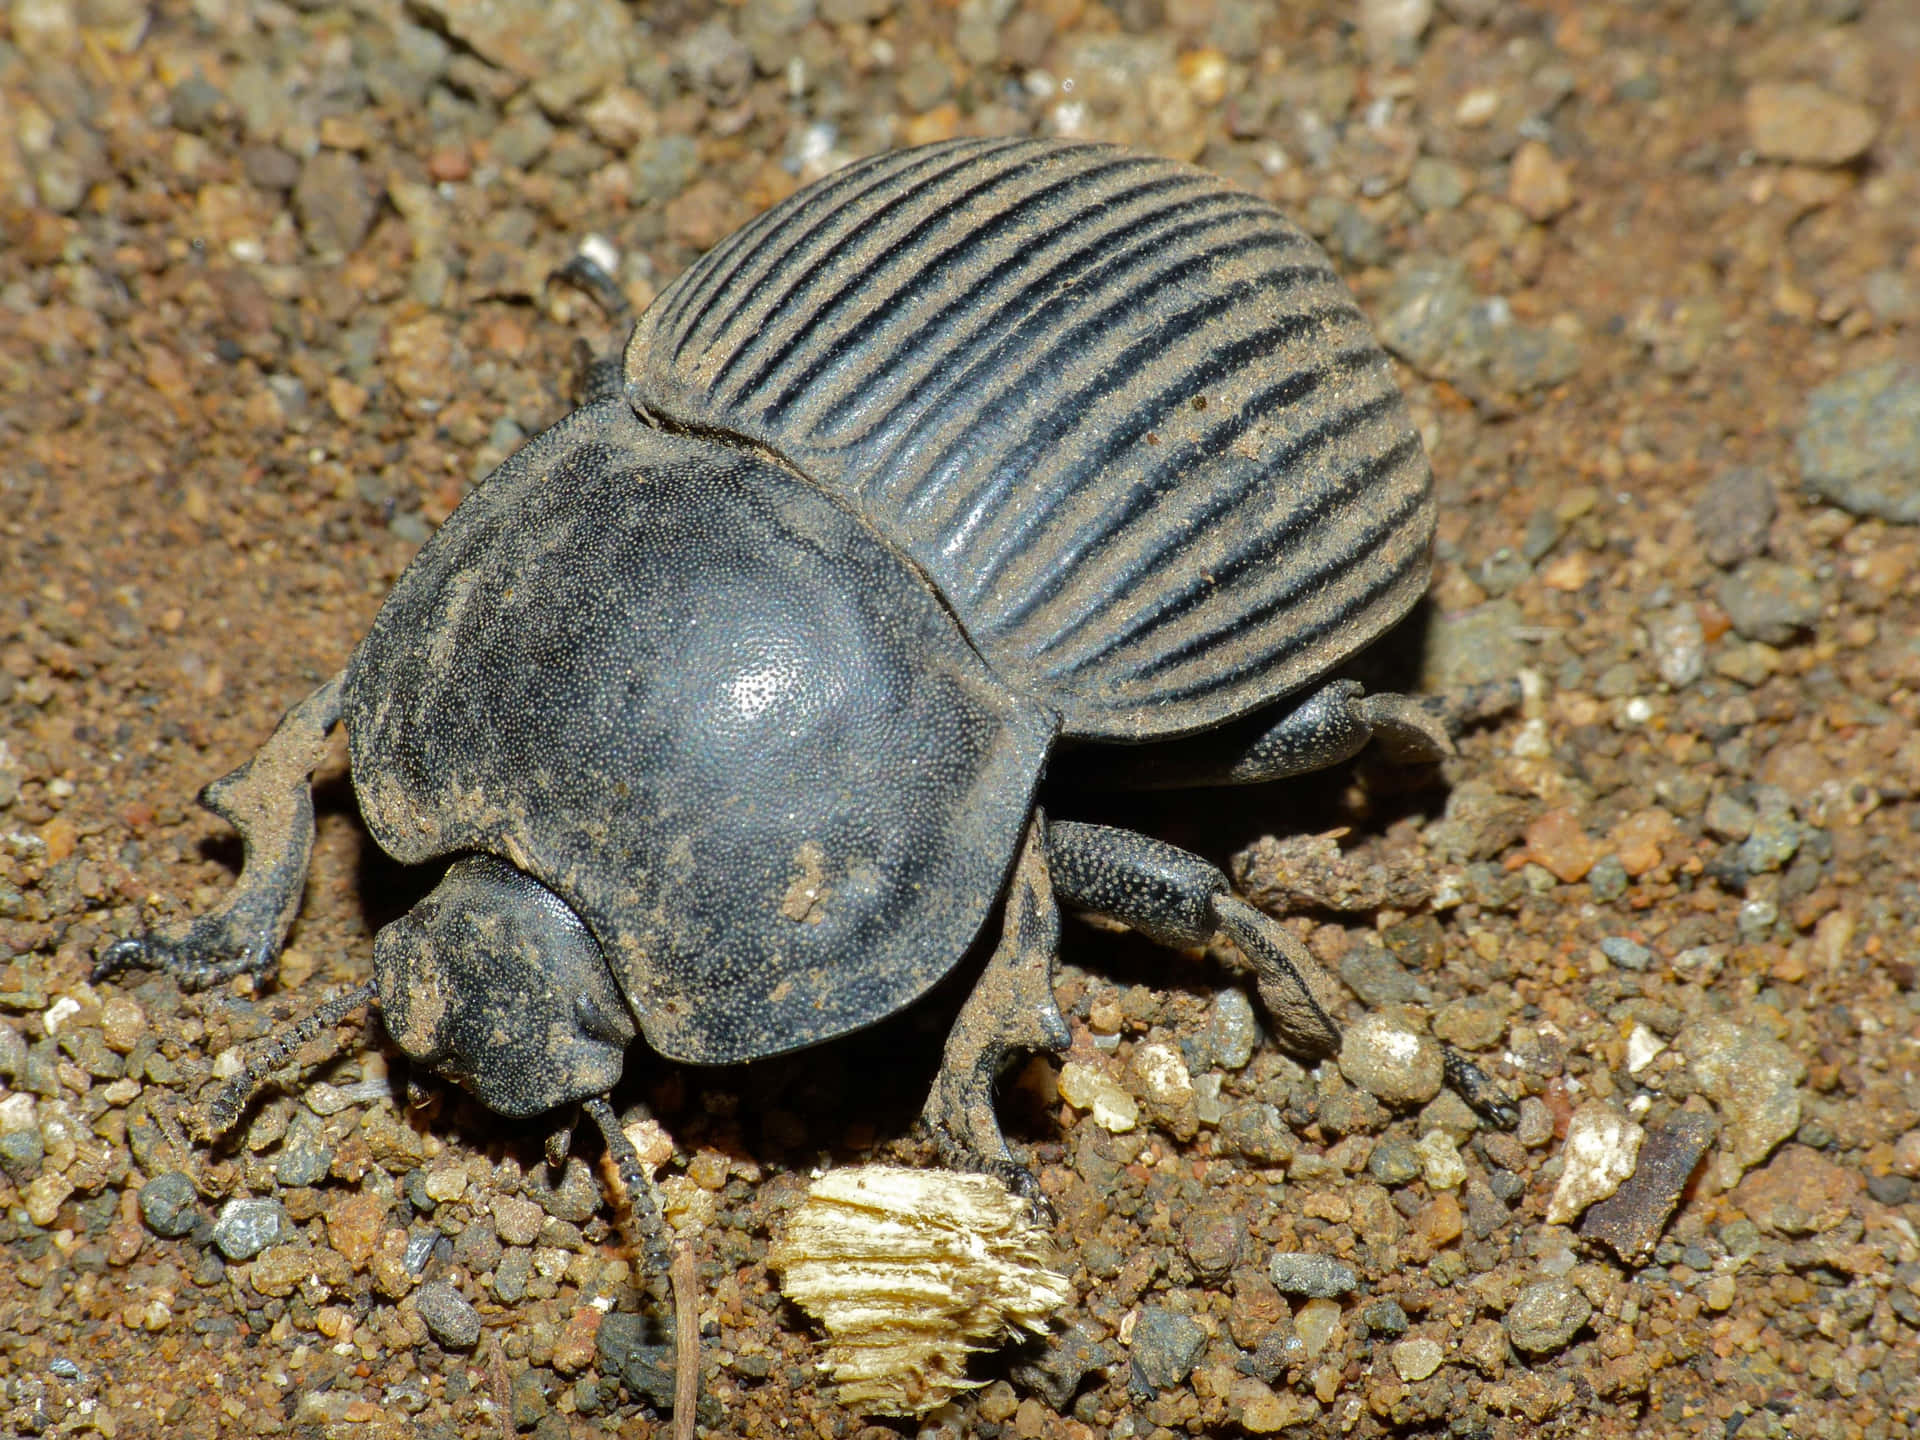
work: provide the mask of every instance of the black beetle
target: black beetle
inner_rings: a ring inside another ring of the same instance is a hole
[[[1016,139],[948,143],[874,157],[802,190],[724,241],[657,298],[633,330],[617,385],[531,442],[472,493],[404,573],[344,671],[293,709],[254,759],[202,795],[245,839],[246,867],[230,899],[178,936],[118,941],[100,965],[163,964],[191,987],[273,967],[299,900],[313,835],[309,775],[342,721],[366,827],[402,863],[456,857],[436,890],[377,936],[373,980],[320,1010],[251,1064],[214,1106],[213,1125],[229,1125],[265,1073],[318,1027],[375,1000],[399,1049],[511,1116],[585,1100],[621,1159],[652,1244],[659,1224],[605,1101],[636,1032],[669,1059],[738,1062],[821,1042],[895,1013],[950,970],[1004,897],[1002,937],[949,1040],[925,1117],[947,1158],[1032,1184],[1007,1150],[992,1109],[992,1081],[1011,1050],[1065,1047],[1050,984],[1061,906],[1118,919],[1160,942],[1192,946],[1223,930],[1247,955],[1283,1039],[1317,1055],[1339,1045],[1328,983],[1291,933],[1239,898],[1212,864],[1141,834],[1042,816],[1035,794],[1057,741],[1154,746],[1158,782],[1239,783],[1296,775],[1347,759],[1375,736],[1419,755],[1446,749],[1445,729],[1421,704],[1329,676],[1405,614],[1427,585],[1434,518],[1429,470],[1384,356],[1323,252],[1266,204],[1190,167],[1099,146]],[[1505,1107],[1483,1075],[1449,1051],[1451,1079],[1492,1114]]]

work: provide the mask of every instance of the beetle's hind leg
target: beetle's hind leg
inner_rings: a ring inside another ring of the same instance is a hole
[[[1395,763],[1436,761],[1453,753],[1453,738],[1468,724],[1514,706],[1521,699],[1517,681],[1496,682],[1444,697],[1415,697],[1386,692],[1368,694],[1356,679],[1334,679],[1305,697],[1293,699],[1277,714],[1271,709],[1202,736],[1156,745],[1133,766],[1113,767],[1106,751],[1101,783],[1151,789],[1264,783],[1326,769],[1353,757],[1370,744]]]
[[[1051,884],[1045,816],[1035,813],[1008,889],[1001,940],[953,1026],[922,1119],[949,1166],[994,1174],[1030,1201],[1040,1200],[1033,1174],[1012,1157],[994,1110],[994,1086],[1008,1058],[1016,1051],[1064,1052],[1071,1039],[1053,996],[1052,982],[1059,941],[1059,918]]]
[[[597,352],[584,340],[575,341],[577,369],[574,403],[581,406],[619,397],[624,393],[624,360],[621,345],[634,323],[633,307],[608,268],[612,251],[602,243],[595,240],[551,273],[548,281],[565,281],[589,295],[621,337],[608,352]],[[596,251],[609,250],[605,260]]]
[[[1123,922],[1157,942],[1175,946],[1200,946],[1223,930],[1254,966],[1262,1002],[1283,1043],[1293,1051],[1318,1059],[1339,1053],[1343,1032],[1332,1014],[1339,1001],[1334,984],[1302,944],[1279,923],[1233,893],[1225,875],[1202,858],[1136,832],[1076,822],[1056,822],[1049,827],[1054,879],[1061,904]],[[1518,1114],[1488,1076],[1458,1051],[1442,1046],[1447,1080],[1474,1109],[1491,1122],[1510,1127]]]
[[[200,804],[236,827],[244,844],[243,871],[225,902],[193,921],[182,934],[127,937],[108,945],[99,955],[92,975],[96,981],[126,967],[165,968],[187,990],[202,990],[243,972],[261,978],[273,970],[301,899],[315,834],[310,776],[325,757],[328,735],[340,718],[343,673],[329,680],[288,712],[270,738],[245,765],[204,787]]]

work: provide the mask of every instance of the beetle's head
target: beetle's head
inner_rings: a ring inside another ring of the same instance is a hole
[[[438,886],[406,915],[380,930],[375,947],[375,983],[385,1027],[408,1057],[463,1085],[493,1111],[510,1117],[536,1114],[587,1096],[606,1094],[622,1075],[624,1050],[637,1029],[596,941],[566,902],[534,878],[491,856],[469,856],[453,863]]]

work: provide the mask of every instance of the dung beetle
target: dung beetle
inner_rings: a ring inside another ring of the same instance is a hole
[[[1430,758],[1450,744],[1435,711],[1333,674],[1407,612],[1428,585],[1434,514],[1429,467],[1385,357],[1323,251],[1270,206],[1196,168],[1098,145],[1001,138],[911,148],[848,166],[763,213],[684,273],[638,319],[614,381],[481,482],[405,571],[344,670],[295,707],[254,758],[201,796],[245,840],[245,868],[229,899],[179,934],[117,941],[99,967],[164,966],[190,988],[273,968],[300,898],[314,831],[309,777],[342,722],[366,828],[402,864],[452,859],[438,888],[376,937],[372,980],[313,1013],[247,1066],[212,1107],[217,1130],[304,1038],[370,1001],[405,1054],[513,1117],[584,1101],[615,1151],[652,1249],[660,1221],[606,1100],[636,1034],[673,1061],[745,1062],[825,1041],[897,1012],[945,975],[1000,907],[1000,937],[952,1032],[923,1118],[947,1159],[1033,1187],[1000,1135],[991,1088],[1011,1051],[1064,1049],[1070,1037],[1050,991],[1062,907],[1114,919],[1174,947],[1228,935],[1250,961],[1281,1039],[1313,1056],[1338,1049],[1335,991],[1301,944],[1201,858],[1140,833],[1045,816],[1036,795],[1057,744],[1159,784],[1247,784],[1340,763],[1373,739]],[[1489,1114],[1506,1110],[1487,1078],[1449,1050],[1451,1081]]]

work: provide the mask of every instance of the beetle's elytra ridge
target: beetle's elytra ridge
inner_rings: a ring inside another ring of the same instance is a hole
[[[1106,147],[1019,140],[967,140],[881,156],[849,167],[763,215],[686,272],[643,317],[626,355],[629,399],[668,424],[734,436],[772,451],[855,508],[927,574],[995,669],[1060,714],[1066,736],[1139,741],[1203,730],[1311,683],[1399,620],[1425,588],[1434,517],[1427,464],[1385,358],[1323,251],[1270,206],[1195,168]]]

